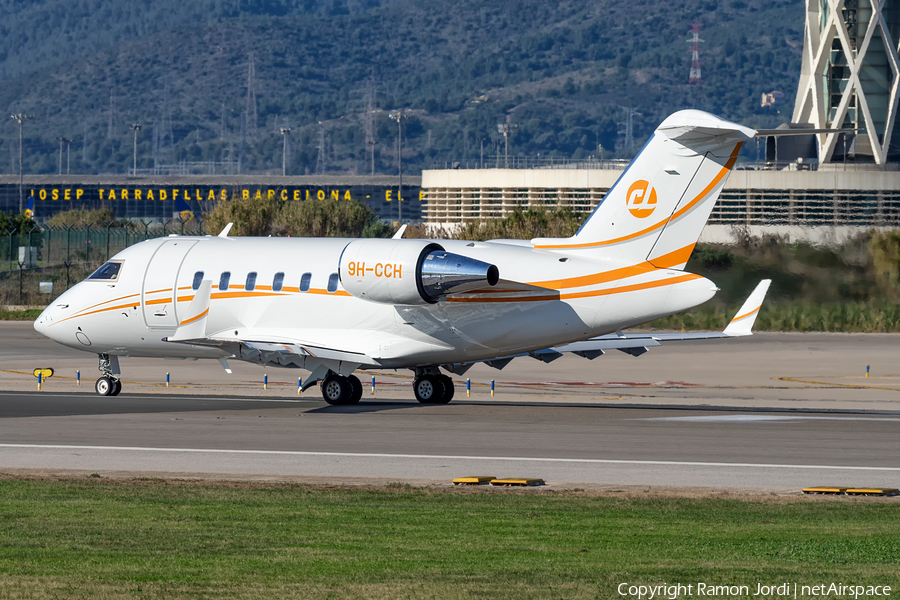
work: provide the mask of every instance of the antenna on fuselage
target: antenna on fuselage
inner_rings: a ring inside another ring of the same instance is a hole
[[[407,224],[403,224],[399,229],[392,237],[392,239],[402,239],[405,232],[407,228]]]
[[[218,237],[226,238],[228,235],[233,226],[233,222],[229,222],[226,226],[218,235]]]

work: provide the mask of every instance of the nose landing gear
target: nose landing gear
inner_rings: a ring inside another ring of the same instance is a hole
[[[122,384],[118,376],[120,372],[117,355],[111,356],[107,354],[99,354],[99,370],[102,376],[95,382],[95,392],[101,396],[118,396],[122,389]]]
[[[122,385],[120,380],[105,376],[98,379],[95,384],[95,390],[98,395],[103,396],[117,396],[120,392],[122,388]]]

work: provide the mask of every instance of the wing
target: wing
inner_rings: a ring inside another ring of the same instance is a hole
[[[602,355],[609,350],[618,350],[636,357],[646,353],[650,347],[661,346],[663,342],[740,337],[752,335],[752,329],[771,282],[767,279],[760,282],[741,307],[725,329],[720,332],[660,333],[634,333],[624,334],[620,332],[530,352],[484,361],[487,365],[501,370],[515,358],[527,356],[549,363],[561,357],[568,352],[592,360]],[[466,371],[474,362],[450,365],[441,365],[446,369],[459,375]]]

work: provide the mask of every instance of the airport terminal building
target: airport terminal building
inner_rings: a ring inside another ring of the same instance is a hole
[[[792,122],[781,127],[791,129],[842,129],[837,133],[769,137],[765,142],[765,162],[737,166],[728,179],[701,239],[708,241],[730,241],[736,227],[755,235],[767,233],[814,241],[835,242],[868,228],[900,228],[900,0],[855,0],[837,4],[806,0],[805,34],[801,72]],[[622,172],[622,167],[597,161],[518,168],[470,169],[463,165],[423,172],[422,185],[427,202],[425,217],[427,224],[448,228],[476,219],[505,217],[518,207],[568,207],[577,212],[588,213],[598,204]]]
[[[794,240],[807,240],[819,242],[838,242],[858,232],[874,228],[900,228],[900,171],[821,169],[816,171],[780,170],[736,170],[731,173],[704,231],[702,241],[729,242],[734,238],[735,227],[752,235],[779,234]],[[622,173],[622,169],[600,169],[598,163],[585,163],[561,169],[451,169],[423,171],[422,183],[426,201],[424,218],[428,225],[451,228],[476,219],[505,218],[516,209],[567,207],[576,212],[587,214],[593,210]]]
[[[339,200],[359,200],[369,205],[380,219],[389,222],[397,221],[400,216],[397,176],[309,176],[287,177],[255,176],[160,176],[138,177],[117,175],[107,176],[42,176],[24,177],[24,199],[34,196],[36,219],[41,222],[62,211],[77,208],[111,208],[117,217],[153,223],[163,223],[179,212],[176,208],[176,198],[186,201],[197,214],[210,210],[216,203],[234,198],[273,198],[283,201],[301,201],[313,198]],[[421,177],[404,177],[403,188],[402,217],[404,221],[421,221],[424,196],[420,190]],[[18,176],[0,176],[0,211],[20,213],[20,194]]]

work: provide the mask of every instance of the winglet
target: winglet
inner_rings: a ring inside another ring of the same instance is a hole
[[[402,239],[405,232],[407,228],[407,224],[403,224],[399,229],[392,237],[392,239]]]
[[[210,303],[212,282],[204,279],[196,291],[194,297],[185,314],[185,318],[179,322],[179,326],[173,335],[169,337],[168,341],[176,342],[189,340],[206,339],[206,324]]]
[[[766,279],[761,281],[738,311],[736,315],[725,329],[723,333],[730,337],[747,336],[752,334],[752,328],[755,322],[770,284],[772,280]]]
[[[226,238],[228,235],[233,226],[233,223],[229,222],[226,226],[218,236],[219,237]]]

